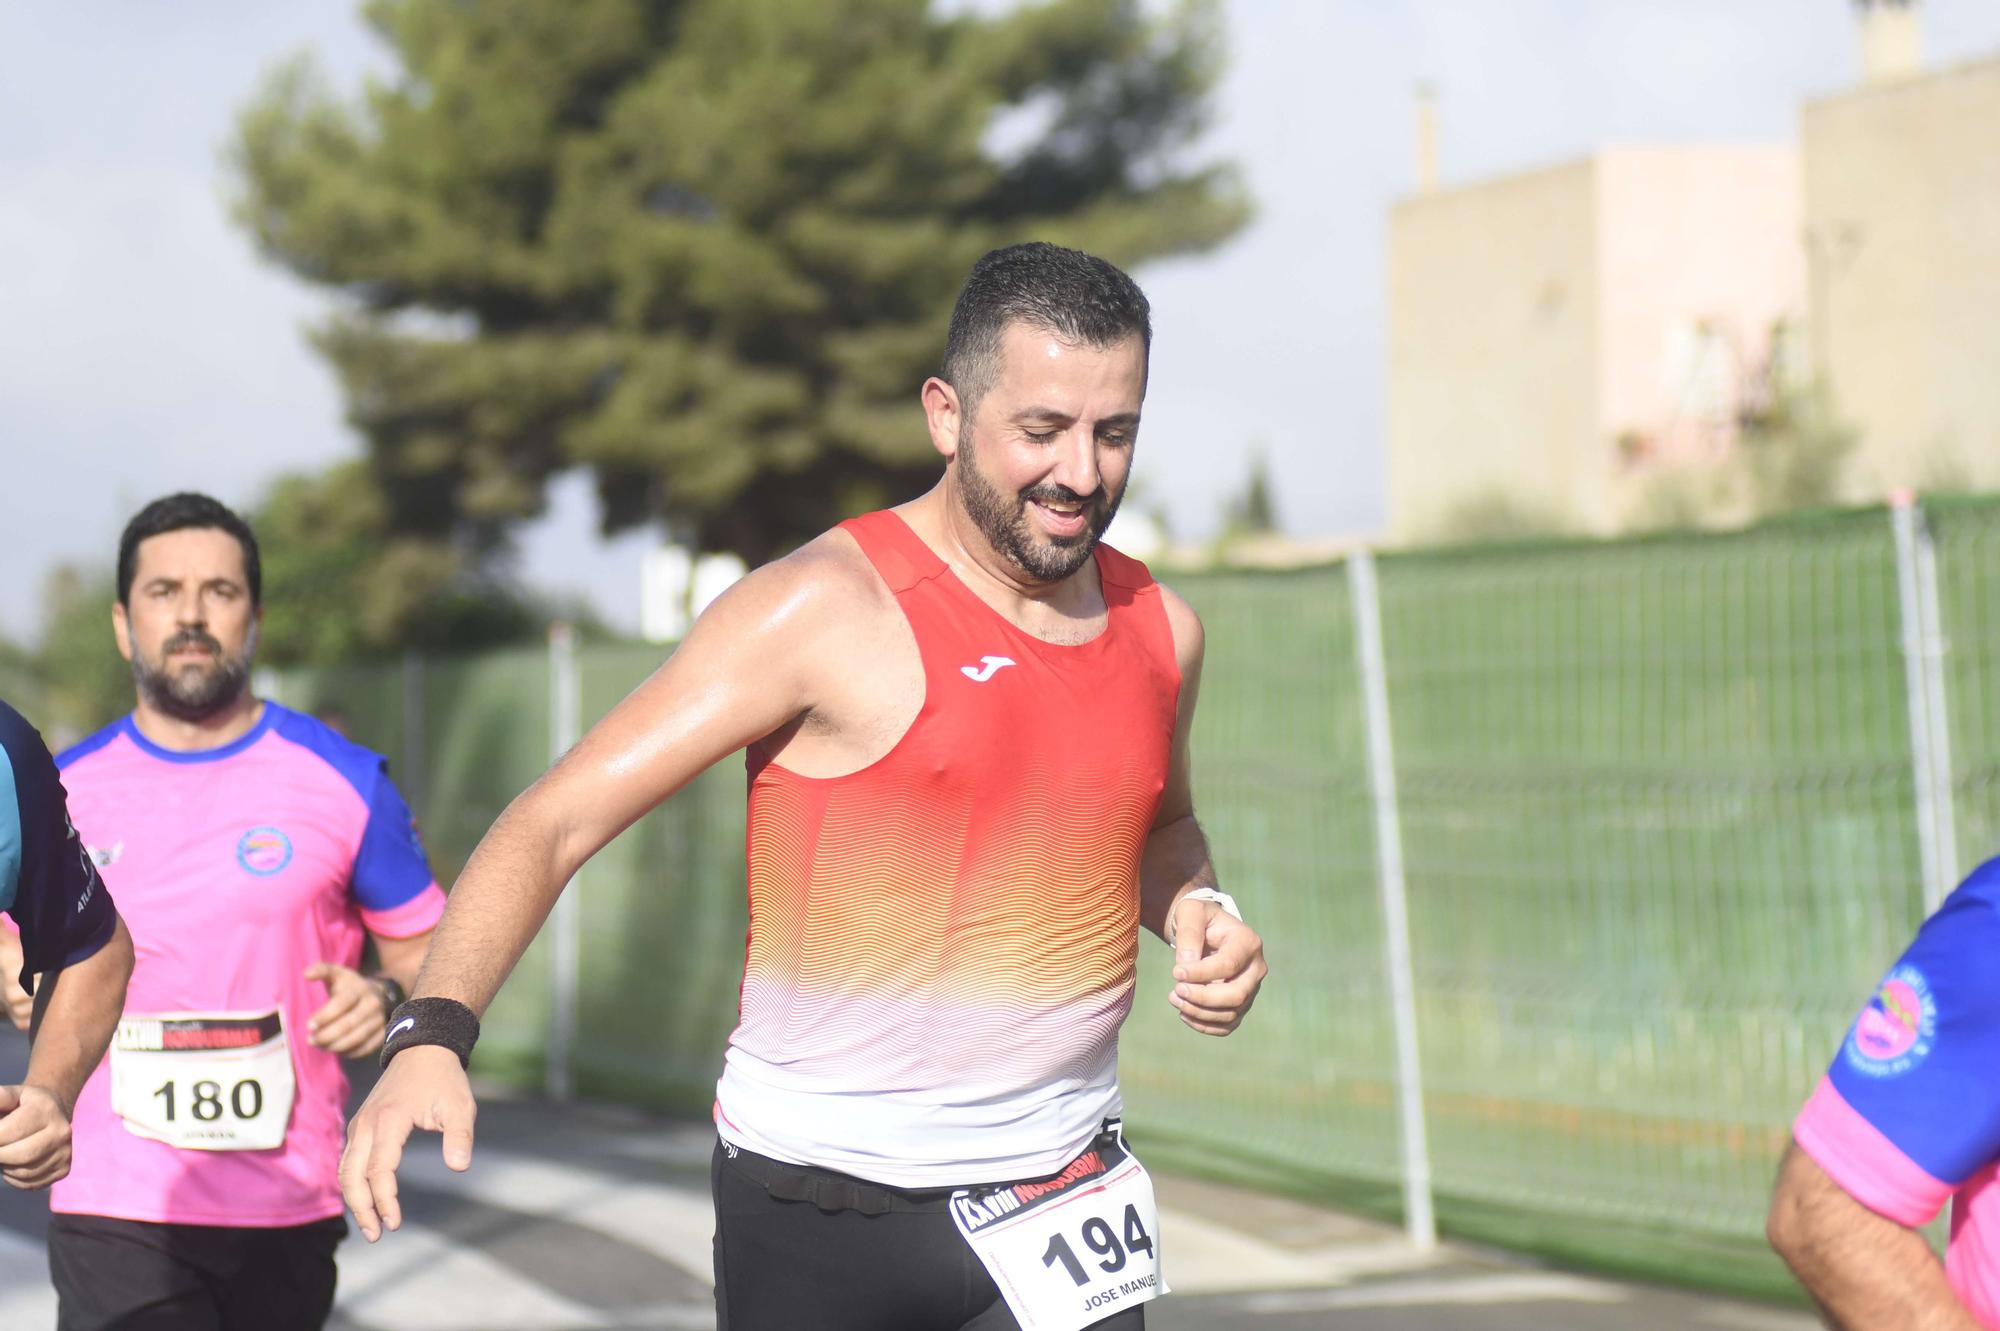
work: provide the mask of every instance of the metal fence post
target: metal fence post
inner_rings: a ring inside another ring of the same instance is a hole
[[[577,999],[580,970],[580,933],[578,883],[574,878],[564,888],[552,911],[550,937],[550,1003],[546,1053],[545,1090],[552,1099],[567,1100],[574,1094],[574,1047],[577,1028]],[[580,730],[580,691],[574,629],[566,623],[554,623],[549,630],[550,731],[549,736],[551,766],[578,741]]]
[[[1959,879],[1955,820],[1956,814],[1943,663],[1945,644],[1941,628],[1934,542],[1920,506],[1907,491],[1893,496],[1890,511],[1895,542],[1898,592],[1916,807],[1916,819],[1926,915],[1936,910]]]
[[[1372,554],[1364,549],[1348,560],[1367,743],[1385,931],[1385,960],[1390,989],[1397,1058],[1397,1081],[1406,1228],[1413,1245],[1424,1251],[1436,1246],[1431,1176],[1423,1098],[1401,833],[1376,570]]]

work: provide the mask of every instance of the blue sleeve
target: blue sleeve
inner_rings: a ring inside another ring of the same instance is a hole
[[[413,815],[386,771],[386,762],[378,762],[367,796],[367,823],[352,869],[352,893],[363,910],[384,911],[406,904],[430,887],[434,880]]]
[[[54,760],[33,728],[12,709],[0,703],[0,773],[0,896],[0,900],[20,928],[24,958],[21,983],[32,989],[32,976],[82,961],[97,952],[114,934],[117,916],[109,893],[68,817],[66,798]]]
[[[1857,1017],[1828,1075],[1841,1097],[1911,1161],[1935,1179],[1955,1187],[2000,1155],[2000,860],[1976,871],[1923,926],[1908,950],[1890,970]]]

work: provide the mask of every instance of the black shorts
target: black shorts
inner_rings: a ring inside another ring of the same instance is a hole
[[[243,1228],[155,1223],[60,1213],[50,1216],[48,1246],[51,1275],[59,1300],[57,1331],[319,1331],[332,1309],[336,1281],[334,1251],[347,1232],[343,1216],[287,1228]]]
[[[719,1331],[1020,1331],[995,1283],[960,1234],[946,1207],[952,1190],[910,1191],[885,1187],[831,1171],[796,1166],[718,1143],[710,1166],[716,1213],[714,1268]],[[1134,1306],[1093,1325],[1093,1331],[1144,1331],[1143,1308]]]

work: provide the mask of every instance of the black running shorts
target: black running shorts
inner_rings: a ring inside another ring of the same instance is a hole
[[[952,1190],[910,1191],[883,1187],[830,1171],[791,1165],[719,1143],[710,1165],[716,1212],[714,1258],[719,1331],[1020,1331],[991,1277],[964,1241],[946,1208]],[[1092,1325],[1094,1331],[1144,1331],[1143,1308],[1134,1307]]]
[[[244,1228],[152,1223],[92,1216],[57,1214],[50,1216],[48,1239],[50,1270],[59,1301],[57,1331],[319,1331],[331,1312],[336,1282],[335,1249],[347,1232],[342,1216],[287,1228]]]

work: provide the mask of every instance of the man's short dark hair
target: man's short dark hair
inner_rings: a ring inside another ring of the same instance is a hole
[[[958,393],[962,413],[970,419],[978,402],[997,377],[1002,337],[1008,324],[1020,323],[1049,332],[1067,342],[1103,349],[1136,334],[1150,357],[1150,306],[1145,296],[1128,275],[1106,260],[1044,242],[1032,242],[993,250],[980,258],[958,297],[951,320],[940,375]]]
[[[261,567],[258,545],[250,526],[231,509],[205,494],[181,492],[152,501],[130,520],[121,535],[118,556],[118,599],[128,607],[139,545],[150,537],[185,529],[218,529],[234,537],[240,545],[252,606],[261,605]]]

